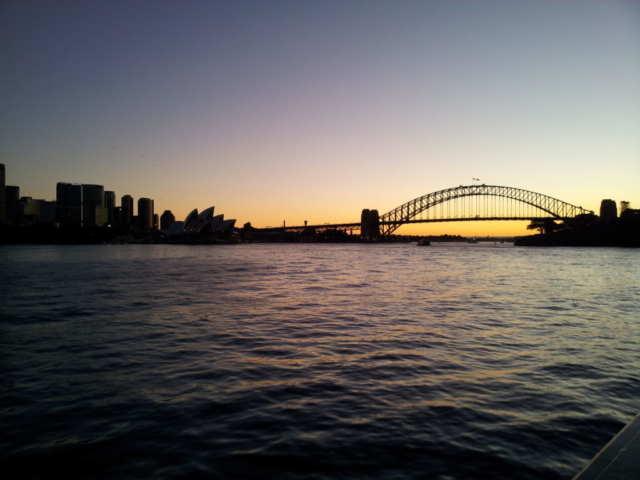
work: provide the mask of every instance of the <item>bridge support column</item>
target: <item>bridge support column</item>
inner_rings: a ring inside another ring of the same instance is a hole
[[[380,235],[379,215],[377,210],[362,209],[361,218],[361,237],[363,240],[370,241],[376,240]]]

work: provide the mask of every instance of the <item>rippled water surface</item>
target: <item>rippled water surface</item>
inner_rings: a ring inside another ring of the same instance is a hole
[[[379,479],[571,478],[640,408],[640,250],[621,249],[517,248],[507,244],[407,245],[67,246],[0,246],[0,468],[18,473],[15,478],[168,478]]]

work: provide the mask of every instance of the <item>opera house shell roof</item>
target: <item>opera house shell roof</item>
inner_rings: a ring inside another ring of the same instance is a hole
[[[186,234],[211,233],[224,233],[229,229],[234,227],[236,219],[225,220],[222,214],[214,216],[214,207],[209,207],[199,214],[196,208],[188,214],[184,221],[174,221],[169,228],[164,231],[165,237]]]

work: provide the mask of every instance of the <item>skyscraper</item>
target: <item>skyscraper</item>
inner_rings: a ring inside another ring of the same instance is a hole
[[[153,211],[154,205],[152,200],[148,198],[140,198],[138,201],[138,210],[139,226],[140,230],[144,232],[150,232],[153,228],[153,217],[154,213]]]
[[[104,204],[107,211],[107,222],[110,226],[114,224],[114,210],[116,205],[116,201],[115,192],[111,191],[105,191],[104,197],[105,195]]]
[[[73,184],[62,182],[58,182],[56,188],[56,220],[64,225],[70,225],[79,227],[83,225],[84,221],[83,200],[83,193],[82,184]]]
[[[124,195],[121,199],[121,206],[122,210],[121,215],[121,221],[123,225],[131,226],[133,215],[133,198],[129,195]]]
[[[6,186],[5,189],[6,213],[7,223],[13,225],[17,224],[17,208],[16,204],[19,202],[20,196],[20,188],[17,186]]]
[[[83,206],[84,226],[103,226],[108,222],[107,214],[107,210],[105,207],[105,202],[104,187],[101,185],[85,184],[83,186]]]
[[[104,186],[98,185],[68,184],[70,183],[59,182],[56,189],[57,199],[56,205],[57,215],[56,213],[57,221],[63,224],[78,226],[103,226],[107,221],[107,213],[104,204]]]
[[[603,199],[601,202],[600,213],[600,217],[609,219],[610,218],[617,218],[617,206],[615,201],[610,199]]]

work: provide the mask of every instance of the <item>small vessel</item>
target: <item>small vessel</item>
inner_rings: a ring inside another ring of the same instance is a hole
[[[422,239],[417,242],[417,246],[430,246],[430,241],[427,239]]]
[[[468,240],[467,239],[467,243],[478,243],[477,237],[473,237],[475,238],[472,238]]]

